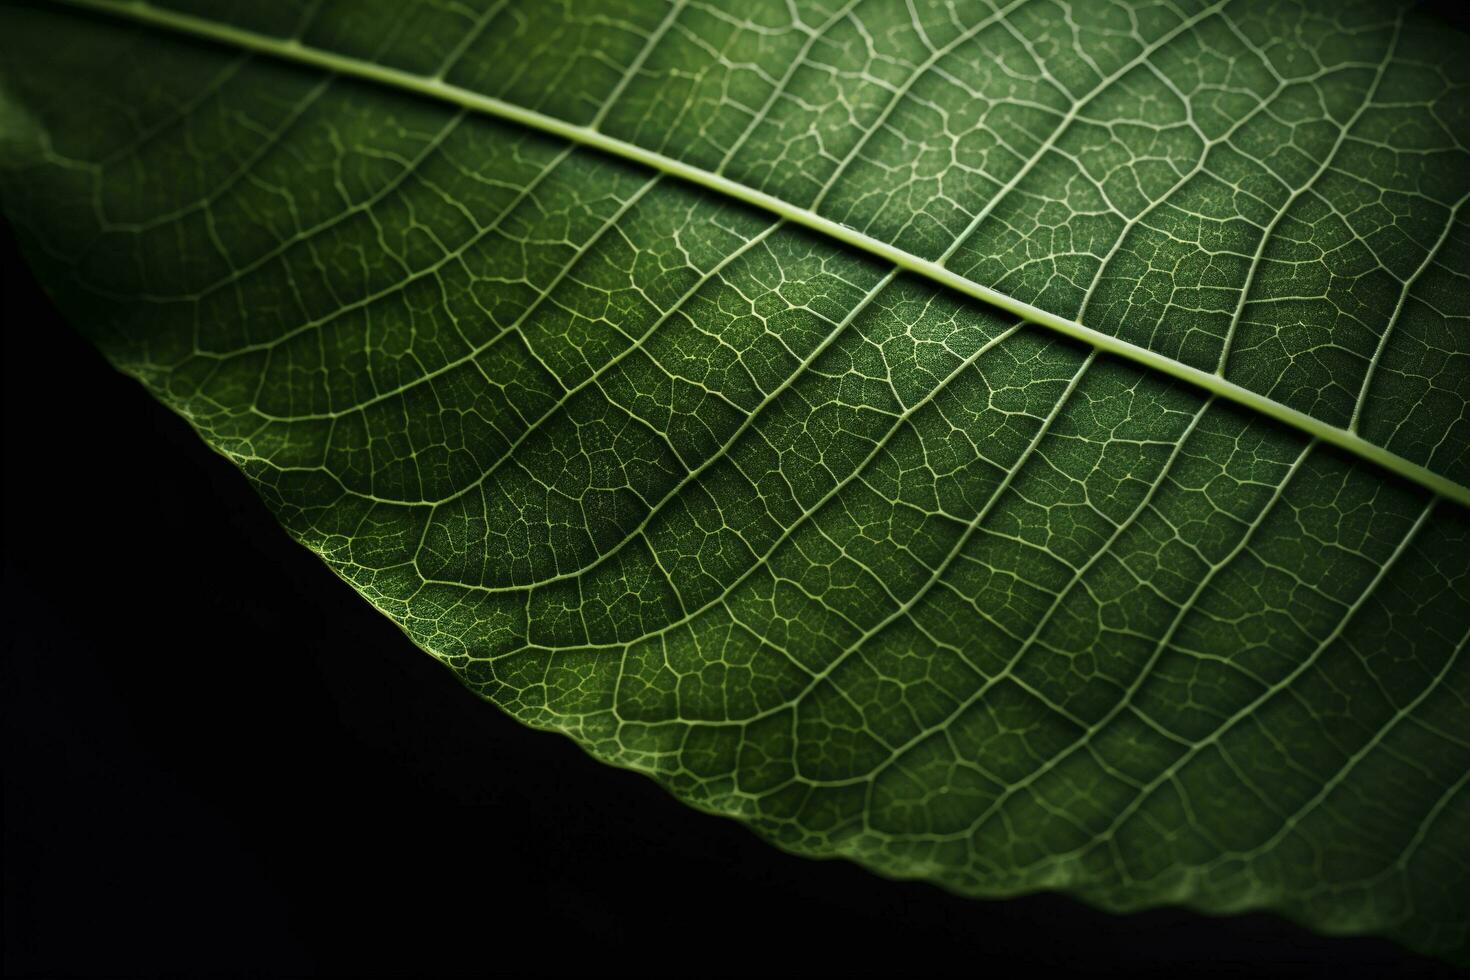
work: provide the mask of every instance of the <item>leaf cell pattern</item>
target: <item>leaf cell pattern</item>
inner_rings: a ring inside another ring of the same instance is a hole
[[[1464,945],[1470,826],[1470,518],[1462,502],[1351,451],[1355,439],[1460,486],[1470,479],[1470,75],[1441,24],[1384,3],[575,3],[371,2],[27,5],[0,9],[0,191],[40,271],[74,321],[247,474],[290,532],[480,693],[528,724],[568,733],[601,759],[652,774],[691,805],[743,819],[781,845],[989,896],[1056,887],[1116,909],[1175,901],[1214,911],[1268,906],[1330,931],[1374,930],[1440,952]],[[940,268],[1291,408],[1352,436],[1332,446],[1247,404],[955,293],[923,270]],[[623,153],[634,146],[789,204],[919,260],[908,267]],[[607,139],[601,147],[443,97],[470,92]]]

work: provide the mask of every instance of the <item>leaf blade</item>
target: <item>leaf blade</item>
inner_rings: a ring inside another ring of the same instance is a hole
[[[268,187],[311,188],[269,157],[282,144],[319,166],[334,155],[352,234],[270,228],[244,280],[176,299],[188,315],[161,314],[148,282],[201,279],[160,246],[109,249],[137,267],[106,269],[132,306],[64,297],[107,347],[247,471],[291,531],[476,688],[527,722],[571,733],[601,757],[657,775],[695,805],[744,817],[781,843],[806,852],[848,854],[889,873],[924,874],[971,893],[1064,886],[1113,908],[1168,898],[1218,910],[1265,902],[1327,928],[1390,928],[1394,893],[1452,911],[1455,882],[1422,866],[1425,840],[1440,865],[1465,806],[1457,788],[1465,622],[1464,512],[1266,421],[1063,339],[1041,336],[889,267],[630,165],[349,84],[250,63],[223,73],[300,102],[272,108],[264,146],[204,168],[203,185],[242,171]],[[1454,944],[1454,922],[1420,917],[1396,923],[1400,935],[1425,946]],[[1318,847],[1347,877],[1324,886],[1283,854]],[[194,93],[142,132],[209,124]],[[161,142],[168,176],[188,181],[188,139]],[[1366,842],[1339,826],[1343,813],[1393,828]],[[107,202],[136,207],[143,227],[160,208],[145,196]],[[1394,787],[1395,798],[1354,807],[1363,787]],[[374,238],[385,268],[351,266]],[[32,200],[8,191],[6,210],[37,216]],[[96,214],[38,231],[76,236]],[[1184,835],[1162,846],[1149,828],[1160,823]],[[396,233],[426,223],[442,241]],[[75,237],[69,262],[91,272]],[[1416,775],[1401,758],[1435,759]],[[358,146],[330,136],[347,123]],[[294,292],[299,311],[271,307]]]

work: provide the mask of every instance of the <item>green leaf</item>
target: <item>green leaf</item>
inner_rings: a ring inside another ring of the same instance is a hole
[[[1377,2],[1187,3],[616,3],[88,3],[0,9],[0,192],[44,280],[77,326],[244,470],[291,533],[475,690],[528,724],[567,733],[601,759],[651,774],[692,806],[740,818],[783,847],[988,896],[1052,887],[1115,910],[1173,902],[1215,912],[1268,907],[1330,932],[1384,932],[1425,951],[1462,948],[1470,904],[1470,514],[1470,76],[1460,34],[1415,11]]]

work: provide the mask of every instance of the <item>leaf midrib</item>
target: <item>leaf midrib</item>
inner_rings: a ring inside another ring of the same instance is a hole
[[[1470,506],[1470,488],[1348,431],[1211,373],[1026,303],[850,227],[726,177],[605,134],[589,126],[578,125],[428,77],[185,14],[153,7],[144,2],[97,0],[57,0],[60,4],[84,9],[414,93],[497,118],[639,164],[762,210],[883,260],[945,288],[980,301],[1030,323],[1070,337],[1212,393],[1346,451],[1458,503]]]

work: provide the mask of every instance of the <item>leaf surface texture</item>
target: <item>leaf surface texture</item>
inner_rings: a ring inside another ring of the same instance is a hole
[[[1470,490],[1470,75],[1453,29],[1394,4],[1314,3],[403,3],[33,4],[0,9],[0,190],[41,274],[77,326],[243,469],[292,534],[483,695],[527,723],[568,733],[600,758],[652,774],[690,804],[743,819],[784,847],[989,896],[1056,887],[1117,910],[1173,901],[1212,911],[1266,906],[1327,930],[1385,932],[1424,950],[1465,944],[1470,754]]]

